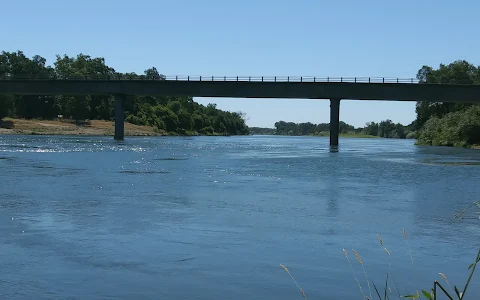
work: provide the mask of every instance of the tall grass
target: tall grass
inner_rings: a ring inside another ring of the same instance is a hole
[[[452,300],[463,300],[476,268],[476,266],[480,261],[480,248],[475,259],[475,260],[468,268],[470,272],[469,276],[462,290],[460,290],[455,284],[453,291],[448,280],[444,273],[439,273],[445,282],[448,288],[448,291],[443,287],[441,283],[434,279],[433,287],[428,290],[421,289],[421,293],[417,290],[415,294],[412,294],[401,296],[395,280],[396,290],[397,290],[399,299],[404,298],[417,299],[421,299],[421,296],[428,300],[437,300],[441,293],[449,299]],[[389,257],[389,263],[386,276],[385,288],[382,296],[373,281],[372,282],[378,297],[381,300],[386,300],[390,298],[389,293],[393,293],[389,285],[390,261],[390,253],[385,246],[381,236],[377,234],[377,237],[381,245]],[[408,241],[407,231],[404,228],[402,231],[404,239],[407,245],[413,269],[414,266],[413,261],[413,256]]]
[[[412,294],[401,296],[397,284],[395,283],[399,299],[405,298],[414,299],[422,299],[421,295],[428,300],[437,300],[442,292],[449,300],[464,300],[466,292],[473,276],[477,265],[480,261],[480,248],[475,259],[475,260],[468,268],[470,272],[469,276],[464,286],[461,290],[455,285],[453,291],[447,278],[444,273],[439,273],[439,274],[447,284],[448,290],[443,287],[441,283],[434,279],[433,287],[429,291],[422,289],[421,293],[417,290],[415,294]],[[361,285],[355,273],[354,269],[348,256],[347,251],[343,249],[344,254],[352,270],[353,276],[359,287],[362,297],[366,300],[373,300],[370,288],[370,282],[364,267],[363,261],[358,253],[352,249],[360,265],[362,265],[369,290],[369,295],[367,296],[363,290]],[[389,284],[389,271],[387,271],[385,285],[383,292],[382,294],[372,279],[372,285],[374,288],[379,300],[389,300],[392,290]],[[306,300],[306,295],[303,289],[299,285],[288,269],[282,264],[279,265],[289,274],[301,293],[302,297]],[[385,252],[390,256],[388,249],[384,248]]]
[[[421,293],[417,290],[415,294],[411,294],[402,296],[399,290],[394,277],[395,285],[399,299],[404,298],[417,299],[421,299],[421,296],[428,300],[437,300],[441,293],[442,293],[451,300],[463,300],[468,287],[475,271],[476,266],[480,261],[480,249],[479,249],[475,260],[468,268],[470,272],[469,276],[462,290],[460,290],[455,284],[453,291],[447,278],[444,273],[439,273],[445,282],[448,288],[448,291],[443,287],[441,283],[436,280],[434,280],[433,287],[428,290],[421,289]],[[390,267],[390,259],[391,253],[386,247],[380,235],[376,234],[378,239],[385,252],[389,258],[389,262],[386,275],[385,285],[382,294],[373,280],[372,281],[372,285],[374,288],[379,300],[386,300],[390,299],[390,295],[392,292],[389,281]],[[371,295],[368,298],[363,291],[360,283],[357,277],[345,250],[344,253],[352,270],[353,276],[359,287],[363,298],[369,300],[373,299]],[[357,252],[353,250],[356,257],[359,263],[363,268],[368,286],[371,287],[364,267],[364,263]],[[405,228],[403,229],[403,233],[405,241],[408,241]],[[410,257],[413,266],[413,257],[409,248]]]
[[[405,298],[414,299],[422,299],[422,295],[426,300],[438,300],[440,295],[446,296],[450,300],[464,300],[468,288],[474,273],[477,265],[480,261],[480,249],[479,247],[475,260],[468,268],[470,271],[468,278],[461,290],[454,284],[452,288],[448,279],[444,273],[438,273],[446,285],[447,289],[438,281],[434,279],[433,286],[428,290],[417,290],[415,294],[401,295],[394,276],[392,276],[399,299]],[[371,287],[372,285],[379,300],[389,300],[390,296],[393,292],[389,283],[391,260],[391,253],[386,247],[384,242],[381,236],[377,234],[377,238],[381,246],[388,257],[388,265],[386,275],[385,285],[382,292],[378,288],[374,281],[369,279],[362,259],[360,255],[356,250],[352,249],[352,251],[362,268],[368,288],[368,295],[364,290],[356,274],[351,261],[346,250],[342,249],[345,257],[351,269],[354,278],[359,288],[361,294],[364,300],[373,300]],[[408,238],[407,231],[402,229],[403,238],[407,246],[413,271],[414,269],[414,261]],[[460,212],[455,214],[455,218],[463,218],[468,209],[474,207],[480,209],[480,202],[474,202]],[[306,299],[305,291],[299,285],[287,268],[283,264],[279,265],[288,273],[300,291],[304,299]],[[480,214],[477,210],[476,214]]]

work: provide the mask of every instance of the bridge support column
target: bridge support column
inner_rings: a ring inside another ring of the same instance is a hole
[[[117,140],[123,140],[124,138],[124,107],[125,103],[126,95],[120,95],[116,94],[118,95],[114,95],[115,103],[115,130],[114,139]]]
[[[330,99],[330,146],[332,146],[337,147],[339,143],[339,125],[340,99]]]

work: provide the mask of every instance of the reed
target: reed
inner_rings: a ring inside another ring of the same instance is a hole
[[[371,297],[367,299],[372,299],[372,295],[370,286],[370,282],[368,278],[367,273],[364,266],[363,262],[360,256],[356,251],[357,250],[352,249],[352,251],[356,257],[358,262],[362,266],[368,287],[370,296]]]
[[[289,275],[296,285],[300,291],[302,296],[305,300],[307,299],[306,296],[305,292],[304,291],[299,285],[293,276],[285,265],[281,264],[280,263],[281,268]]]
[[[349,265],[350,265],[354,278],[356,281],[359,287],[360,291],[361,292],[364,299],[369,299],[365,294],[357,277],[356,276],[355,272],[351,263],[350,259],[349,259],[347,251],[344,249],[343,248],[343,252],[347,260]]]
[[[475,260],[468,268],[470,271],[468,278],[462,289],[458,289],[457,285],[453,285],[453,290],[448,279],[444,273],[438,273],[440,277],[444,280],[448,290],[438,281],[434,279],[433,286],[428,291],[423,289],[412,294],[401,296],[395,277],[393,276],[394,283],[399,299],[405,298],[412,299],[422,299],[422,295],[426,300],[438,300],[440,295],[446,296],[450,300],[465,300],[465,295],[471,281],[477,265],[480,261],[480,249],[479,247]],[[368,287],[368,295],[365,293],[352,265],[351,261],[346,250],[342,249],[345,257],[352,271],[353,276],[359,288],[361,294],[364,300],[373,300],[371,287],[369,278],[364,265],[364,262],[358,252],[354,248],[352,251],[362,268]],[[377,238],[381,246],[388,257],[388,265],[386,275],[385,285],[382,295],[372,279],[372,285],[379,300],[389,300],[392,290],[389,284],[389,278],[391,263],[391,252],[386,248],[385,243],[380,235],[377,233]],[[411,263],[413,270],[415,269],[413,255],[409,244],[409,240],[406,229],[403,227],[402,232],[403,238],[407,245]],[[455,214],[455,219],[463,218],[467,210],[473,207],[480,208],[480,201],[474,202],[460,212]],[[299,285],[293,276],[283,264],[279,265],[288,273],[300,291],[303,298],[306,299],[306,295],[304,291]]]
[[[480,250],[479,248],[475,261],[469,266],[470,274],[462,290],[460,290],[455,284],[454,286],[453,292],[446,275],[443,273],[439,273],[445,282],[448,288],[448,292],[437,280],[435,280],[432,288],[428,291],[422,289],[421,292],[417,290],[415,294],[412,294],[401,296],[398,287],[395,283],[399,298],[421,299],[421,296],[428,300],[437,300],[442,292],[449,300],[464,300],[465,294],[475,271],[476,266],[480,261]],[[374,287],[380,300],[385,300],[389,299],[388,291],[392,292],[389,286],[388,281],[390,269],[390,258],[388,266],[383,298],[380,294],[374,282],[371,283]],[[405,229],[402,230],[404,239],[407,243],[411,261],[413,268],[413,256],[409,246],[407,233]],[[383,240],[380,235],[376,234],[381,245],[389,257],[389,259],[391,254],[390,251],[386,248]]]
[[[438,273],[447,284],[448,290],[443,287],[441,283],[434,279],[433,287],[429,291],[421,289],[421,294],[418,289],[415,294],[412,294],[401,296],[397,284],[395,283],[399,299],[405,298],[412,299],[422,299],[422,295],[426,300],[438,300],[441,292],[450,300],[465,300],[465,295],[474,273],[477,265],[480,261],[480,248],[475,259],[475,260],[468,268],[470,272],[469,276],[464,286],[461,290],[454,284],[453,292],[446,275],[443,273]],[[364,267],[364,263],[358,252],[353,249],[352,250],[359,264],[362,266],[369,288],[370,295],[368,297],[364,292],[355,272],[348,255],[347,251],[343,248],[343,252],[351,268],[353,276],[360,290],[363,299],[368,300],[373,300],[371,293],[369,281],[366,271]],[[374,288],[379,300],[389,300],[392,290],[389,284],[389,269],[388,267],[383,295],[382,295],[372,279],[372,285]],[[307,299],[306,294],[285,265],[280,264],[283,270],[289,275],[296,285],[304,299],[305,300]],[[390,266],[390,259],[391,253],[384,245],[383,241],[379,235],[377,236],[386,253],[389,257],[389,268]]]

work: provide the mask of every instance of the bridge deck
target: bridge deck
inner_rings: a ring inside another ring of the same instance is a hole
[[[192,79],[188,77],[176,78],[168,80],[100,80],[38,79],[14,79],[0,80],[0,94],[45,95],[107,95],[111,94],[173,96],[212,97],[237,98],[287,98],[310,99],[340,99],[373,100],[449,102],[461,102],[480,103],[480,85],[444,84],[415,84],[413,80],[377,79],[356,79],[353,83],[353,78],[321,80],[313,77],[307,78],[275,78],[261,79],[222,77],[208,77]]]

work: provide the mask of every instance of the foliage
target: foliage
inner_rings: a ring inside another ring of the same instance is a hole
[[[367,134],[387,138],[398,138],[403,139],[407,138],[412,138],[412,135],[408,136],[412,131],[413,127],[411,124],[406,126],[399,123],[394,123],[389,119],[377,123],[373,122],[367,123],[363,130],[364,133]]]
[[[257,135],[275,135],[276,133],[276,129],[274,128],[253,127],[252,127],[249,127],[250,133],[250,134]]]
[[[303,123],[299,123],[280,121],[275,123],[276,131],[276,135],[312,135],[318,132],[329,131],[330,125],[329,123],[314,124],[309,122]],[[340,121],[340,133],[347,133],[350,131],[354,131],[355,129],[353,126]]]
[[[418,132],[418,144],[446,146],[467,147],[480,142],[480,120],[479,105],[466,103],[444,102],[417,102],[416,107],[417,118],[414,123],[414,127]],[[436,70],[429,66],[424,66],[418,71],[417,78],[420,83],[463,84],[480,84],[480,66],[476,67],[464,60],[458,60],[447,65],[441,64]]]
[[[160,131],[165,131],[177,134],[199,134],[244,135],[250,133],[245,123],[244,114],[239,112],[228,112],[217,109],[215,104],[201,105],[193,101],[191,97],[137,97],[127,98],[125,106],[126,121],[139,125],[149,125]],[[3,51],[0,55],[0,77],[7,76],[14,78],[30,77],[45,78],[60,78],[81,77],[90,78],[115,76],[123,78],[136,79],[164,80],[165,76],[160,74],[154,67],[144,71],[144,74],[138,75],[134,73],[119,73],[107,65],[104,58],[94,58],[88,55],[80,54],[75,57],[57,55],[53,66],[47,66],[45,59],[37,55],[30,59],[22,51],[14,52],[7,52]],[[20,118],[54,119],[61,115],[65,118],[80,120],[92,119],[109,120],[114,119],[114,100],[112,96],[40,96],[16,96],[0,96],[0,119],[6,116]]]
[[[441,118],[434,116],[431,117],[425,122],[418,138],[418,143],[421,144],[439,146],[445,146],[466,147],[475,144],[480,144],[480,106],[475,105],[463,110],[448,113]]]
[[[412,128],[412,125],[405,126],[399,123],[395,124],[391,120],[387,119],[378,123],[373,122],[369,122],[362,128],[356,128],[352,125],[346,123],[341,120],[339,124],[339,133],[341,134],[371,136],[375,136],[389,138],[399,138],[403,139],[407,137],[407,134],[411,132]],[[275,135],[318,135],[322,136],[327,135],[330,129],[330,124],[328,123],[313,124],[309,122],[305,123],[299,123],[280,121],[275,123],[276,130]]]

